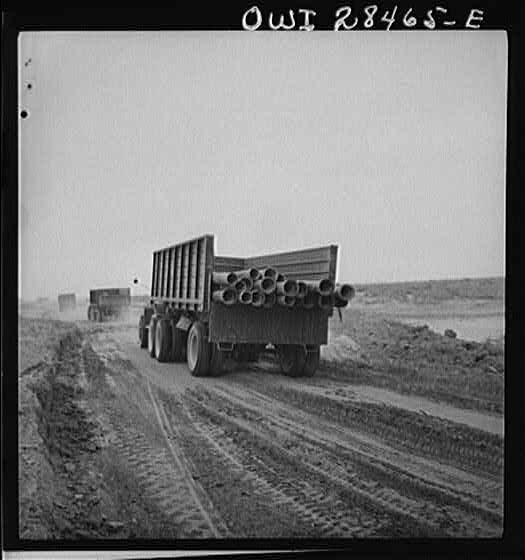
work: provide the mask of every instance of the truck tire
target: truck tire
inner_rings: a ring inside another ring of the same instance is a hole
[[[144,317],[144,325],[147,327],[148,326],[152,316],[154,315],[152,307],[146,307],[145,306],[143,315]]]
[[[147,348],[148,344],[148,330],[146,325],[144,316],[140,316],[139,327],[139,335],[140,347],[143,348]]]
[[[210,345],[207,339],[205,326],[201,321],[197,321],[192,324],[188,334],[187,345],[187,362],[190,372],[194,376],[203,376],[208,373],[210,364]]]
[[[277,346],[277,351],[282,372],[286,375],[292,377],[297,377],[301,375],[304,369],[306,358],[305,348],[302,345],[288,344]]]
[[[176,362],[180,362],[185,361],[186,355],[187,333],[183,330],[176,328],[177,321],[172,319],[171,324],[171,361]]]
[[[227,352],[220,350],[216,343],[210,343],[210,362],[209,371],[210,375],[215,376],[220,376],[224,371],[225,361]]]
[[[151,357],[155,357],[155,335],[156,325],[158,318],[156,315],[153,315],[150,321],[148,331],[148,352]]]
[[[142,314],[139,319],[138,333],[139,337],[139,341],[142,345],[142,339],[144,328],[144,317]]]
[[[306,357],[305,364],[303,370],[302,375],[308,377],[312,377],[315,373],[319,365],[320,359],[320,346],[316,346],[308,349],[306,353]]]
[[[93,320],[92,313],[92,308],[89,304],[87,314],[89,322]]]
[[[166,362],[170,359],[171,353],[171,329],[170,320],[162,318],[157,321],[155,332],[155,356],[158,362]]]

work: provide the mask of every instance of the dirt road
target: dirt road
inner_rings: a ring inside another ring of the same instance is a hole
[[[78,320],[61,339],[54,366],[36,384],[46,429],[41,429],[55,479],[61,480],[47,504],[48,535],[61,537],[178,538],[250,537],[364,537],[423,536],[496,537],[502,532],[502,479],[503,437],[419,411],[389,405],[351,392],[349,386],[322,369],[312,379],[291,379],[281,375],[270,354],[251,367],[231,365],[232,370],[221,378],[192,378],[185,364],[158,363],[139,347],[136,327],[124,324],[96,324]],[[24,526],[30,536],[32,524]],[[33,512],[33,526],[39,513]]]

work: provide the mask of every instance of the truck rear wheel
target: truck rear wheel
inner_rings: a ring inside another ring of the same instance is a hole
[[[150,320],[148,331],[148,352],[151,357],[155,357],[155,337],[156,325],[158,318],[157,316],[153,315]]]
[[[190,372],[194,376],[203,376],[207,374],[210,366],[210,345],[207,339],[205,326],[201,321],[197,321],[192,324],[188,334],[187,345],[187,362]]]
[[[286,375],[292,377],[297,377],[301,375],[304,369],[306,358],[305,348],[302,345],[288,344],[277,346],[277,351],[282,372]]]
[[[176,328],[177,321],[172,319],[171,324],[171,361],[177,362],[181,362],[186,359],[186,355],[187,333],[183,330]]]
[[[148,344],[148,334],[144,316],[143,315],[140,317],[139,324],[139,337],[140,347],[142,348],[146,348]]]
[[[158,362],[167,362],[171,355],[171,329],[170,320],[162,318],[156,322],[155,337],[155,356]]]
[[[213,376],[219,376],[223,373],[225,364],[226,356],[227,352],[219,349],[218,344],[214,343],[210,343],[210,360],[209,373]]]
[[[143,321],[143,326],[141,344],[141,348],[147,348],[148,346],[148,329],[147,324],[145,318]]]
[[[304,368],[302,374],[307,377],[312,377],[317,369],[319,365],[320,357],[320,347],[318,346],[307,348],[306,354],[306,358]]]

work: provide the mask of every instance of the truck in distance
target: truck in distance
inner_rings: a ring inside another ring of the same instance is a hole
[[[354,294],[353,287],[348,284],[335,284],[338,246],[332,245],[303,250],[270,254],[247,258],[215,256],[213,235],[206,235],[153,252],[153,260],[150,305],[146,306],[139,322],[139,338],[141,347],[148,348],[149,355],[161,362],[186,360],[191,374],[195,376],[218,375],[224,371],[227,360],[233,358],[239,361],[255,361],[268,344],[275,348],[283,373],[290,376],[312,376],[319,365],[320,346],[328,342],[328,321],[335,307],[345,307]]]
[[[98,289],[90,290],[90,303],[88,309],[88,319],[92,321],[103,321],[108,319],[112,319],[120,318],[124,312],[128,311],[131,303],[130,288],[106,288],[104,289]]]
[[[76,297],[74,293],[69,293],[67,294],[59,294],[58,299],[59,311],[62,312],[75,309],[76,307]]]

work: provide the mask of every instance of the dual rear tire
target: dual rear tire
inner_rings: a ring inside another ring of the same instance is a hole
[[[222,351],[216,343],[210,343],[207,336],[205,325],[199,321],[195,321],[192,325],[189,331],[187,341],[187,362],[190,372],[194,376],[199,377],[208,375],[213,376],[218,376],[223,374],[226,357],[226,352]]]
[[[277,352],[282,372],[289,377],[309,377],[313,376],[319,364],[320,354],[320,350],[319,346],[307,346],[291,344],[289,345],[281,345],[277,347]]]
[[[211,352],[210,345],[208,341],[205,327],[203,323],[196,321],[191,326],[188,334],[187,345],[187,360],[188,366],[192,375],[198,377],[206,375],[209,369]]]
[[[171,321],[168,319],[162,318],[157,320],[155,329],[154,354],[157,361],[162,362],[170,361],[171,356],[172,336],[172,328]]]
[[[193,323],[187,335],[185,331],[176,328],[176,321],[152,315],[148,328],[145,327],[143,316],[139,322],[139,336],[141,347],[147,347],[149,355],[155,358],[160,362],[180,362],[186,359],[191,374],[198,377],[208,375],[220,375],[223,370],[225,354],[216,345],[209,343],[205,325],[201,322],[197,321]]]
[[[158,319],[157,315],[153,315],[150,320],[148,331],[148,342],[147,347],[150,357],[155,357],[155,351],[156,327]]]
[[[144,327],[144,319],[141,317],[139,324],[139,335],[141,343],[141,347],[147,347],[149,355],[155,358],[160,362],[168,362],[172,361],[177,362],[184,360],[186,353],[186,333],[182,330],[176,328],[176,321],[158,317],[157,315],[152,315],[148,328]],[[143,326],[141,331],[141,324]]]
[[[205,325],[199,321],[195,321],[192,325],[189,331],[187,341],[187,362],[190,372],[193,376],[200,377],[208,375],[213,376],[220,376],[224,369],[226,353],[220,349],[216,343],[210,343],[207,336]]]
[[[308,377],[312,377],[315,373],[319,365],[320,359],[320,346],[306,347],[306,348],[306,355],[305,364],[302,373],[303,376]]]
[[[139,337],[140,347],[143,348],[147,348],[148,346],[148,329],[146,325],[144,316],[141,316],[139,322]]]
[[[176,328],[177,320],[171,320],[171,361],[176,362],[182,362],[186,360],[186,352],[187,333],[183,330]]]
[[[103,318],[101,311],[97,306],[91,305],[88,308],[88,320],[97,322],[101,322]]]

